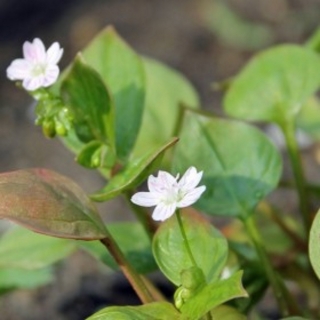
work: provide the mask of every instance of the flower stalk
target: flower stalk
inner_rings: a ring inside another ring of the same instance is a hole
[[[306,236],[308,236],[312,221],[308,211],[308,198],[306,190],[306,184],[302,164],[301,158],[299,152],[297,141],[295,135],[295,126],[293,120],[288,120],[284,124],[280,124],[284,134],[289,154],[293,171],[296,186],[299,197],[299,207],[302,217],[304,225],[305,231]]]
[[[191,261],[194,267],[199,268],[196,262],[189,244],[188,238],[187,238],[185,230],[183,224],[181,216],[180,210],[177,210],[176,213],[176,215],[178,223],[183,240],[184,245]]]
[[[288,316],[294,314],[299,314],[296,304],[292,300],[292,298],[289,293],[283,282],[283,281],[273,267],[265,249],[263,242],[257,229],[252,215],[248,215],[248,216],[244,221],[245,226],[249,236],[255,247],[261,263],[264,268],[274,293],[279,309],[283,316]]]
[[[152,295],[149,291],[145,283],[141,277],[126,259],[121,250],[111,235],[107,230],[108,236],[100,240],[101,242],[108,250],[117,263],[124,274],[130,283],[140,299],[144,304],[150,303],[155,301]]]

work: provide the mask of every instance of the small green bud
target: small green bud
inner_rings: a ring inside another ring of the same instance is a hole
[[[179,287],[179,289],[178,287],[174,294],[174,303],[177,309],[179,309],[183,306],[184,302],[184,301],[182,297],[183,289],[184,289],[183,287]]]
[[[49,138],[53,138],[56,134],[55,125],[54,121],[50,119],[50,120],[48,119],[43,121],[42,127],[44,135]]]
[[[65,127],[61,122],[56,121],[55,124],[56,133],[61,136],[66,136],[68,131]]]
[[[183,287],[191,290],[195,290],[203,284],[205,283],[205,278],[203,272],[200,268],[194,266],[184,270],[181,273],[181,282]]]

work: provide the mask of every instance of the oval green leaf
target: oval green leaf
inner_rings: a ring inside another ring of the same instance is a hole
[[[320,57],[310,49],[293,45],[281,45],[262,52],[254,57],[233,81],[224,99],[224,108],[227,114],[239,118],[249,120],[258,120],[282,123],[289,118],[293,118],[300,109],[302,104],[320,87]]]
[[[114,166],[116,160],[116,156],[112,150],[106,145],[97,140],[93,140],[87,144],[83,146],[76,157],[76,161],[83,166],[87,168],[102,168],[109,169]]]
[[[222,236],[220,232],[216,229],[205,219],[201,215],[194,212],[190,212],[184,211],[181,216],[190,247],[198,266],[203,271],[205,278],[208,283],[217,279],[221,272],[226,262],[228,254],[228,247],[226,239]],[[160,269],[168,279],[178,286],[181,285],[181,272],[193,266],[191,262],[182,237],[176,216],[175,215],[161,224],[153,239],[153,254]]]
[[[74,123],[79,132],[79,138],[84,140],[85,142],[90,141],[92,137],[106,144],[108,143],[114,149],[115,140],[114,133],[114,107],[109,93],[100,75],[91,67],[85,63],[80,55],[78,55],[71,66],[61,85],[61,92],[65,102],[71,110],[74,116]]]
[[[34,231],[55,237],[74,239],[96,240],[104,238],[106,235],[105,227],[93,204],[81,188],[70,179],[52,171],[44,169],[29,169],[27,170],[21,170],[0,174],[0,217],[8,219]]]
[[[160,147],[154,149],[138,159],[132,160],[118,173],[112,178],[104,188],[96,192],[89,197],[95,201],[106,201],[113,198],[117,196],[123,192],[134,188],[140,184],[159,166],[164,154],[166,150],[174,145],[179,140],[176,138],[172,138],[170,141]]]
[[[213,320],[214,319],[219,320],[219,319],[224,320],[247,320],[247,317],[239,312],[238,310],[227,305],[221,305],[215,308],[210,312]]]
[[[207,285],[199,292],[188,300],[186,302],[180,309],[181,313],[186,316],[190,320],[197,320],[199,319],[211,310],[224,303],[232,299],[242,297],[247,297],[247,293],[244,289],[241,282],[242,272],[243,271],[239,271],[227,279],[221,280],[212,283]]]
[[[136,144],[133,151],[135,155],[139,154],[143,154],[147,152],[155,145],[164,143],[173,136],[176,127],[180,112],[179,105],[185,105],[194,108],[198,108],[200,104],[197,93],[189,81],[183,75],[163,64],[149,58],[143,58],[143,62],[146,74],[146,100],[142,123]]]
[[[217,215],[232,216],[243,218],[250,214],[259,201],[275,188],[280,178],[282,167],[281,157],[275,147],[263,133],[254,127],[241,122],[211,117],[186,109],[179,136],[181,140],[175,149],[173,161],[173,172],[185,172],[191,165],[204,172],[202,182],[207,188],[202,196],[195,205],[209,214]]]
[[[125,162],[130,154],[135,142],[140,128],[144,106],[145,94],[145,78],[144,67],[140,57],[132,50],[116,32],[112,27],[108,27],[99,34],[93,40],[82,52],[86,62],[99,73],[112,95],[115,109],[115,132],[116,148],[119,159]]]
[[[15,227],[6,232],[0,239],[0,268],[19,268],[29,270],[43,268],[52,264],[70,255],[76,248],[75,242],[68,239],[61,239],[50,237],[32,232],[31,231],[21,227]]]
[[[119,246],[126,258],[135,269],[138,272],[143,274],[157,270],[157,266],[153,257],[151,247],[151,242],[142,225],[138,223],[128,222],[123,222],[121,223],[114,223],[108,224],[108,229],[114,239]],[[100,261],[113,269],[117,269],[118,266],[111,255],[101,243],[97,241],[80,241],[76,243],[83,249]]]
[[[316,140],[320,140],[320,100],[317,96],[313,96],[307,100],[303,105],[298,115],[297,122],[297,127],[301,129],[306,133],[312,138]]]
[[[291,317],[282,318],[279,320],[311,320],[309,319],[298,316],[295,316]]]
[[[320,279],[320,210],[319,210],[316,215],[314,220],[310,231],[309,242],[309,256],[311,263],[312,266],[318,278]]]
[[[51,268],[47,268],[35,270],[28,270],[17,268],[0,268],[0,295],[12,290],[17,289],[30,289],[45,285],[53,281],[54,278],[53,273]]]
[[[173,305],[167,302],[156,302],[141,306],[133,307],[134,306],[115,307],[111,307],[105,308],[94,314],[86,319],[89,320],[138,320],[184,320],[180,313],[175,309]]]

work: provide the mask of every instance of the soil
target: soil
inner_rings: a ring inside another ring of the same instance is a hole
[[[176,0],[172,1],[148,0],[58,0],[54,1],[32,0],[25,1],[13,0],[0,0],[0,168],[1,172],[31,167],[43,167],[55,170],[72,178],[88,192],[95,190],[103,186],[103,181],[98,175],[75,164],[71,153],[64,148],[58,139],[49,140],[43,137],[40,129],[34,126],[33,101],[23,92],[6,79],[5,70],[13,59],[21,56],[21,46],[24,41],[39,37],[48,45],[55,41],[59,41],[65,51],[61,66],[66,66],[78,51],[87,43],[105,26],[113,24],[123,38],[140,53],[160,60],[180,71],[190,80],[199,92],[205,109],[221,114],[221,93],[212,89],[212,82],[221,81],[235,74],[258,48],[243,44],[232,43],[212,28],[213,15],[210,10],[215,10],[215,0]],[[122,276],[103,267],[81,251],[56,266],[56,281],[45,287],[33,290],[19,290],[3,296],[0,301],[0,312],[2,320],[38,320],[42,319],[63,320],[82,320],[99,308],[106,305],[139,304],[138,300]],[[315,29],[320,19],[320,0],[228,0],[223,1],[240,17],[251,23],[262,25],[268,28],[271,37],[268,42],[260,47],[286,42],[303,43]],[[106,221],[132,219],[120,198],[100,207]],[[171,295],[172,289],[169,285],[164,286]],[[309,174],[313,177],[313,170],[309,169]],[[164,284],[160,278],[159,283]]]

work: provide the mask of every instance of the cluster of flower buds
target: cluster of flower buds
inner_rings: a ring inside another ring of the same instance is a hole
[[[54,96],[47,88],[53,85],[57,80],[59,76],[60,70],[57,64],[60,60],[63,54],[63,50],[58,42],[53,43],[47,51],[41,39],[35,38],[32,42],[26,41],[23,45],[23,58],[15,59],[7,69],[7,76],[10,80],[17,81],[38,101],[36,112],[37,115],[36,124],[42,126],[44,134],[48,137],[53,137],[57,134],[62,136],[66,135],[70,128],[73,118],[68,108],[64,104],[59,97]]]

